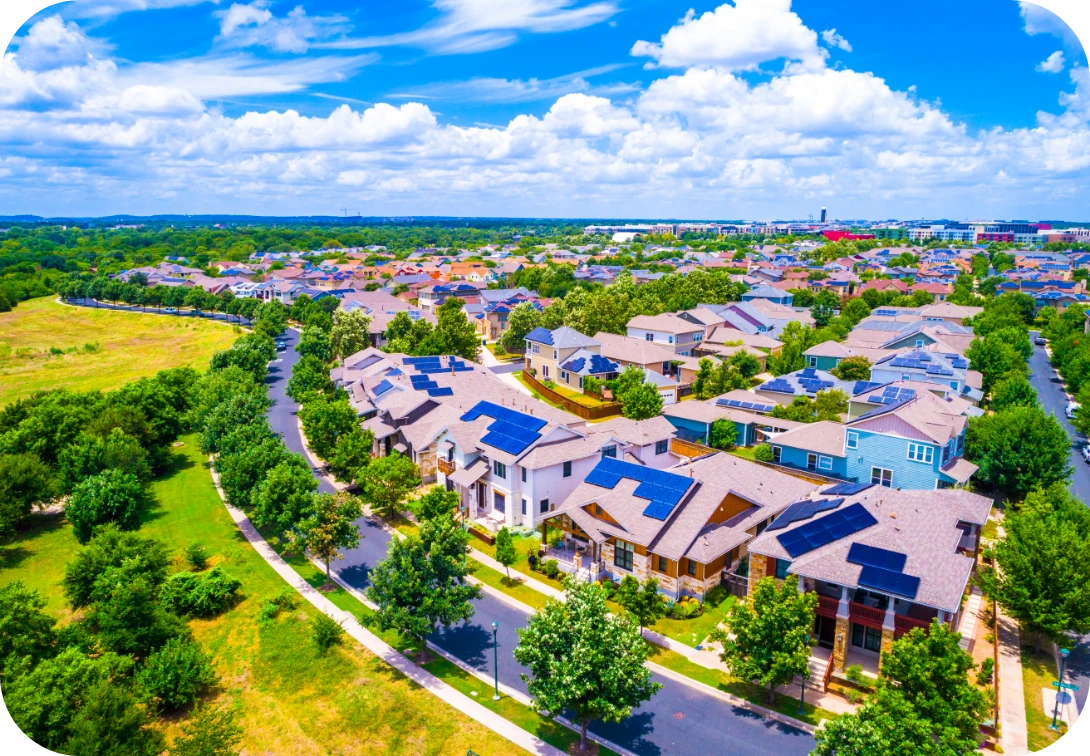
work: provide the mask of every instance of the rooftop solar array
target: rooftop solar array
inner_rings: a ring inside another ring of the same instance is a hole
[[[438,388],[438,384],[431,380],[429,376],[425,375],[414,375],[410,377],[412,385],[415,390],[428,390]]]
[[[845,482],[834,485],[822,491],[822,495],[847,496],[851,496],[859,493],[874,485],[870,483],[853,483]]]
[[[856,381],[852,391],[853,396],[865,393],[879,388],[883,385],[882,383],[860,380],[862,381]]]
[[[797,557],[876,524],[877,520],[862,504],[856,503],[844,509],[840,509],[776,537],[779,542],[792,558]]]
[[[895,357],[890,363],[891,366],[904,368],[917,369],[925,369],[932,361],[932,357],[926,353],[920,352],[913,352]]]
[[[860,573],[858,581],[860,586],[871,588],[887,593],[905,597],[911,599],[915,599],[919,588],[920,578],[908,575],[901,572],[883,569],[871,566],[864,566]]]
[[[948,369],[945,367],[936,363],[927,366],[927,373],[930,375],[949,376],[953,376],[953,371]]]
[[[441,356],[430,356],[426,357],[404,357],[404,363],[414,369],[417,375],[428,375],[453,372],[461,372],[472,371],[473,368],[454,356],[447,356],[445,362]]]
[[[581,357],[570,361],[562,365],[563,369],[578,373],[583,367],[586,361],[585,358]]]
[[[719,406],[751,410],[757,412],[770,412],[774,409],[775,405],[758,402],[744,402],[739,400],[727,399],[720,399],[715,403]]]
[[[848,562],[861,565],[899,572],[903,571],[908,558],[905,554],[871,546],[859,543],[852,543],[847,558]]]
[[[448,387],[441,387],[437,388],[431,388],[427,390],[428,395],[433,397],[444,396],[452,396],[454,392],[452,388]]]
[[[883,404],[888,405],[899,404],[914,398],[916,393],[914,389],[902,388],[887,386],[881,394],[875,394],[868,397],[867,402],[872,403]]]
[[[873,312],[872,315],[879,316],[888,317],[892,317],[898,315],[898,311],[894,310],[884,309],[878,309]]]
[[[834,386],[834,382],[815,378],[800,378],[798,382],[803,389],[808,393],[815,394],[822,390],[830,388]]]
[[[821,512],[835,509],[843,503],[844,498],[823,500],[803,500],[789,505],[766,530],[774,530],[781,529],[797,521],[808,519]]]
[[[777,378],[765,383],[760,386],[760,390],[795,395],[795,388],[788,382],[781,378]]]
[[[809,379],[813,379],[818,377],[815,368],[809,367],[801,370],[799,374],[799,378]]]
[[[586,478],[586,482],[600,487],[613,489],[622,477],[640,482],[633,492],[635,496],[648,499],[649,503],[642,513],[646,516],[663,521],[668,518],[692,483],[691,479],[677,474],[645,467],[640,465],[606,457],[601,460]]]
[[[956,354],[951,353],[943,355],[950,360],[951,365],[956,369],[967,369],[969,366],[969,362],[962,357]]]
[[[503,407],[487,401],[481,401],[460,417],[463,422],[471,422],[482,416],[493,418],[494,422],[487,427],[488,432],[481,438],[480,442],[514,455],[519,454],[540,438],[539,430],[546,425],[547,421],[533,416]]]
[[[384,380],[374,387],[374,392],[375,396],[380,396],[394,387],[388,380]]]

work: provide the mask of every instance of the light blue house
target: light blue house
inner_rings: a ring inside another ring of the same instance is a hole
[[[964,485],[976,470],[976,466],[961,457],[964,447],[967,418],[931,392],[918,392],[906,399],[897,399],[844,424],[829,422],[816,423],[784,433],[771,441],[775,461],[787,467],[819,473],[826,476],[908,490],[930,490]]]
[[[773,404],[745,391],[733,391],[724,396],[703,401],[687,401],[665,406],[662,411],[663,416],[675,427],[677,437],[683,440],[706,443],[713,423],[720,418],[728,420],[735,425],[735,445],[740,446],[752,446],[770,435],[784,432],[803,425],[797,422],[769,417],[763,414],[772,410]]]

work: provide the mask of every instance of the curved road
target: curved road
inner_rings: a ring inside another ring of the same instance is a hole
[[[657,675],[653,676],[665,687],[621,724],[594,723],[591,731],[638,754],[691,754],[695,756],[715,752],[753,756],[774,753],[778,756],[806,755],[815,745],[810,734],[772,721],[677,682]],[[526,625],[527,615],[503,601],[486,594],[475,604],[476,612],[471,621],[438,633],[430,639],[439,647],[485,673],[492,675],[492,621],[499,622],[499,677],[504,684],[526,693],[526,685],[519,676],[525,669],[516,662],[511,651],[517,643],[516,629]],[[284,337],[290,348],[270,367],[269,393],[273,402],[268,420],[290,450],[303,454],[303,444],[295,414],[298,406],[284,392],[297,356],[294,348],[299,336],[290,330]],[[358,548],[348,551],[333,566],[342,579],[359,590],[367,589],[369,568],[386,555],[390,535],[366,516],[358,522],[363,537]],[[332,492],[332,488],[315,469],[322,492]]]
[[[654,679],[664,687],[623,722],[614,725],[595,721],[590,731],[639,755],[678,754],[702,755],[713,752],[744,756],[792,756],[808,754],[816,744],[811,734],[776,722],[655,673]],[[492,622],[499,622],[499,678],[504,684],[526,693],[528,688],[519,675],[526,671],[511,654],[518,640],[516,629],[526,625],[527,614],[487,594],[475,603],[475,616],[468,622],[437,633],[430,640],[445,651],[491,676],[492,672]],[[299,355],[295,350],[299,335],[290,329],[282,337],[289,347],[270,365],[266,381],[272,405],[267,413],[271,428],[282,437],[287,448],[307,459],[296,414],[298,406],[286,393],[287,383]],[[360,546],[345,553],[333,566],[342,579],[359,590],[367,589],[369,568],[385,556],[391,535],[368,517],[358,520],[362,537]],[[312,468],[321,492],[334,493],[334,489],[316,468]],[[140,311],[139,308],[109,305],[102,308]],[[148,310],[149,314],[167,314]]]

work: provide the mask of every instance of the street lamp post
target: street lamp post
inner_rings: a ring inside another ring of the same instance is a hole
[[[1068,649],[1060,649],[1061,659],[1061,663],[1059,673],[1059,684],[1057,690],[1053,716],[1050,730],[1058,730],[1057,720],[1060,698],[1063,693],[1063,680],[1066,661],[1070,653]]]
[[[806,682],[809,677],[810,672],[808,667],[805,673],[801,676],[800,685],[800,704],[797,715],[802,716],[805,714],[804,704],[805,692],[805,686]],[[809,635],[807,634],[804,638],[804,644],[809,648]]]
[[[499,626],[498,621],[493,621],[492,628],[494,639],[493,648],[494,646],[494,692],[493,701],[500,701],[500,695],[498,689],[498,644],[497,635]]]

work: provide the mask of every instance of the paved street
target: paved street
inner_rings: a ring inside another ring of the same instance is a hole
[[[1090,504],[1090,464],[1084,461],[1078,450],[1088,442],[1086,438],[1078,434],[1066,418],[1064,410],[1068,401],[1063,384],[1049,363],[1044,347],[1036,346],[1029,363],[1031,372],[1030,380],[1045,411],[1056,417],[1072,439],[1071,463],[1074,469],[1070,486],[1073,493],[1085,503]],[[1080,644],[1073,649],[1068,664],[1075,683],[1080,686],[1076,694],[1076,702],[1080,711],[1084,709],[1090,684],[1090,636],[1083,638]],[[1031,338],[1035,339],[1039,333],[1031,331]]]
[[[655,677],[665,688],[621,724],[594,723],[592,731],[639,754],[692,754],[696,756],[714,752],[746,756],[771,753],[781,756],[808,754],[815,742],[808,733],[781,725],[671,680]],[[513,659],[512,650],[517,643],[516,629],[526,624],[526,615],[505,602],[487,595],[476,603],[476,614],[470,622],[436,634],[431,640],[450,654],[487,673],[492,674],[491,622],[499,622],[499,678],[504,684],[525,692],[527,687],[518,675],[525,670]],[[269,412],[270,423],[292,451],[303,453],[302,441],[295,416],[296,404],[283,392],[298,355],[293,348],[299,337],[291,330],[284,336],[290,347],[270,369],[269,392],[274,403]],[[369,568],[385,556],[391,536],[367,517],[359,521],[362,537],[360,547],[349,551],[333,567],[346,582],[360,590],[367,588]],[[321,491],[332,492],[332,487],[321,479]]]

